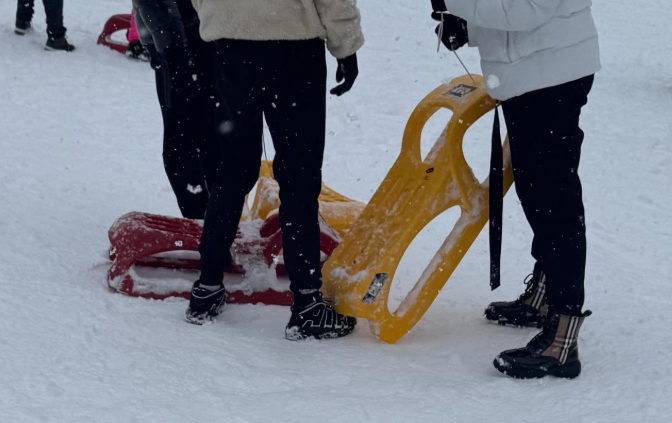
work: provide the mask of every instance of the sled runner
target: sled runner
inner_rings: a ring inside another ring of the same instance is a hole
[[[110,17],[106,23],[102,32],[98,38],[97,44],[104,45],[123,54],[128,50],[128,43],[116,41],[112,39],[112,35],[117,32],[127,30],[131,27],[131,14],[117,14]]]
[[[189,291],[175,291],[159,286],[139,288],[135,279],[134,267],[198,270],[198,258],[184,254],[191,251],[197,252],[202,229],[197,221],[136,212],[132,212],[123,216],[114,223],[108,234],[111,245],[109,254],[112,264],[107,274],[108,285],[111,289],[128,295],[156,299],[175,297],[189,298]],[[286,275],[282,259],[282,234],[278,211],[279,204],[279,188],[272,176],[271,162],[263,162],[252,208],[245,210],[237,238],[233,246],[234,263],[226,272],[244,275],[253,266],[275,267],[278,275]],[[321,222],[321,248],[324,263],[334,250],[349,227],[363,209],[364,205],[341,195],[323,185],[323,192],[320,198]],[[292,296],[290,292],[268,288],[264,291],[236,290],[227,293],[227,303],[260,303],[278,305],[292,305]]]
[[[414,327],[425,313],[488,221],[488,180],[478,181],[466,161],[463,150],[463,138],[468,128],[484,115],[495,108],[495,101],[487,95],[482,77],[475,75],[476,85],[469,76],[460,77],[430,93],[417,107],[410,118],[404,134],[401,154],[374,196],[326,264],[323,269],[326,296],[333,299],[338,312],[350,316],[368,319],[373,333],[386,343],[395,343]],[[431,261],[421,277],[394,313],[388,311],[388,299],[395,272],[405,252],[419,232],[445,211],[456,206],[461,208],[461,217]],[[443,107],[453,112],[452,118],[424,161],[421,157],[421,136],[423,128],[431,117]],[[505,178],[503,196],[513,183],[507,139],[504,160]]]

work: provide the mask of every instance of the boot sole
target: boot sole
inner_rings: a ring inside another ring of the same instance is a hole
[[[28,30],[25,30],[15,29],[14,32],[17,35],[22,36],[26,35],[27,31]]]
[[[354,332],[356,326],[352,326],[351,328],[344,329],[339,331],[327,332],[322,334],[308,335],[301,332],[299,327],[286,328],[285,334],[285,338],[290,341],[322,340],[327,339],[334,339],[344,337]]]
[[[519,320],[515,318],[510,319],[499,315],[492,314],[486,311],[484,317],[490,322],[495,323],[501,326],[506,326],[517,327],[521,328],[526,327],[541,328],[543,325],[543,320],[539,321],[527,321]]]
[[[535,367],[519,365],[515,365],[506,362],[500,358],[496,358],[493,363],[494,367],[503,374],[518,379],[535,379],[542,378],[546,376],[551,376],[568,379],[573,379],[579,376],[581,372],[581,362],[577,361],[570,363],[553,365],[547,368],[543,367]]]

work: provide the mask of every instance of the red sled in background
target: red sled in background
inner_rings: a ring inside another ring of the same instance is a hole
[[[104,27],[102,32],[98,38],[97,44],[106,46],[123,54],[127,53],[128,47],[128,42],[118,41],[112,38],[113,34],[120,31],[126,31],[130,29],[131,25],[131,14],[117,14],[109,18]]]
[[[112,262],[107,274],[107,281],[110,289],[128,295],[153,299],[165,299],[171,297],[189,298],[191,285],[197,277],[198,263],[198,249],[202,228],[198,221],[137,212],[132,212],[123,216],[114,223],[108,233],[110,244],[109,256]],[[227,303],[247,304],[291,305],[293,301],[288,282],[280,282],[277,277],[286,276],[282,255],[282,232],[277,210],[279,206],[278,187],[272,176],[272,168],[270,162],[263,162],[252,208],[246,208],[232,251],[234,263],[227,271]],[[360,214],[365,205],[345,197],[324,186],[320,199],[321,219],[320,223],[322,264],[329,258],[350,226]]]

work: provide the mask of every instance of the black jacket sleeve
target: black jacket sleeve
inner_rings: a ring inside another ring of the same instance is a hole
[[[181,13],[176,0],[133,0],[134,11],[139,15],[135,17],[137,21],[142,21],[142,25],[148,31],[157,50],[161,53],[167,46],[174,45],[181,45],[186,43],[187,37]]]

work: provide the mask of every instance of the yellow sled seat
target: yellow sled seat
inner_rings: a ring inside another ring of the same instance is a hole
[[[395,343],[414,327],[431,305],[488,220],[488,181],[479,182],[466,162],[462,148],[463,138],[468,128],[485,114],[495,108],[495,101],[487,95],[482,77],[474,76],[476,84],[466,75],[438,88],[422,101],[411,115],[404,134],[401,154],[380,187],[323,269],[326,297],[333,298],[338,313],[368,319],[373,333],[385,342]],[[439,215],[453,206],[461,207],[461,217],[414,287],[393,314],[388,309],[388,297],[395,272],[406,250],[420,231]],[[445,130],[423,162],[421,155],[421,133],[427,121],[441,108],[451,109],[453,115]],[[505,178],[504,195],[513,182],[507,139],[504,158]],[[484,263],[484,279],[490,266]]]
[[[345,235],[364,209],[364,204],[341,195],[327,186],[323,182],[319,202],[320,212],[327,224],[341,236]],[[266,219],[268,215],[278,209],[280,205],[278,184],[273,178],[272,161],[263,161],[261,166],[259,179],[252,207],[243,218],[250,219]]]

